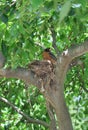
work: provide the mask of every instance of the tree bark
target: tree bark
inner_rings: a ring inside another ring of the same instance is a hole
[[[54,99],[55,103],[55,110],[58,122],[59,129],[62,130],[73,130],[71,119],[69,114],[65,101],[64,96],[60,91],[58,92],[57,90],[56,95],[57,99]]]

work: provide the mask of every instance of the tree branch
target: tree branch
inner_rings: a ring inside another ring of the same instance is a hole
[[[32,84],[36,86],[38,86],[38,81],[37,83],[38,77],[34,75],[36,74],[31,70],[33,69],[27,68],[20,68],[20,67],[16,69],[15,70],[10,68],[6,69],[3,68],[3,67],[5,63],[5,59],[2,53],[0,51],[0,77],[13,78],[14,78],[22,80],[27,84],[28,82],[28,84]]]
[[[32,123],[38,124],[42,125],[46,127],[50,127],[48,126],[50,125],[45,122],[37,119],[37,120],[31,118],[24,113],[17,107],[10,102],[6,99],[2,97],[0,97],[0,100],[4,102],[14,109],[15,110],[24,117],[27,121],[27,122]]]
[[[34,79],[35,78],[36,80],[37,77],[33,77],[34,75],[30,69],[29,70],[24,68],[18,68],[14,70],[12,69],[2,69],[4,68],[0,69],[0,75],[3,77],[10,78],[14,78],[22,80],[27,84],[28,82],[28,84],[32,84],[37,85]]]
[[[80,45],[74,46],[72,46],[72,47],[68,49],[68,52],[71,58],[71,60],[86,53],[87,51],[88,53],[88,39],[87,41],[83,41],[85,42]]]

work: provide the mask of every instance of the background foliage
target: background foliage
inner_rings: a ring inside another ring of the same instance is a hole
[[[42,58],[41,53],[44,48],[50,47],[52,51],[56,54],[54,49],[52,46],[52,41],[53,41],[51,33],[51,29],[55,30],[56,34],[56,44],[59,52],[61,52],[69,47],[74,44],[79,44],[88,38],[88,4],[87,0],[32,0],[28,1],[24,0],[1,0],[0,3],[0,48],[6,58],[6,63],[5,67],[11,67],[14,69],[19,66],[23,67],[27,67],[27,64],[34,60],[38,59],[41,60]],[[68,105],[74,127],[74,130],[88,130],[88,53],[78,58],[83,62],[82,66],[79,65],[71,68],[67,74],[65,85],[65,93],[66,101]],[[33,86],[27,88],[23,82],[19,80],[9,79],[0,79],[0,96],[4,97],[19,107],[23,111],[31,117],[40,119],[49,122],[49,117],[45,105],[45,101],[43,97],[35,87]],[[24,120],[21,115],[20,115],[10,107],[4,103],[0,101],[0,129],[3,130],[11,129],[18,130],[16,129],[22,130],[26,130],[28,129],[33,130],[37,129],[38,130],[46,130],[43,126],[31,124],[31,125]]]

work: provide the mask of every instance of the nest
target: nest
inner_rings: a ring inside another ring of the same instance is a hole
[[[35,77],[36,75],[38,78],[38,84],[43,91],[45,91],[46,87],[46,86],[51,87],[52,87],[52,86],[55,82],[55,72],[54,71],[55,65],[53,65],[50,61],[46,60],[41,61],[35,60],[37,61],[34,61],[30,64],[29,64],[28,68],[31,70]]]

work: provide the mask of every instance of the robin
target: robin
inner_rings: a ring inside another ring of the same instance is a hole
[[[54,63],[52,64],[56,63],[57,59],[54,54],[50,51],[50,48],[46,48],[43,52],[42,55],[44,60],[48,60],[52,62],[50,63]]]

